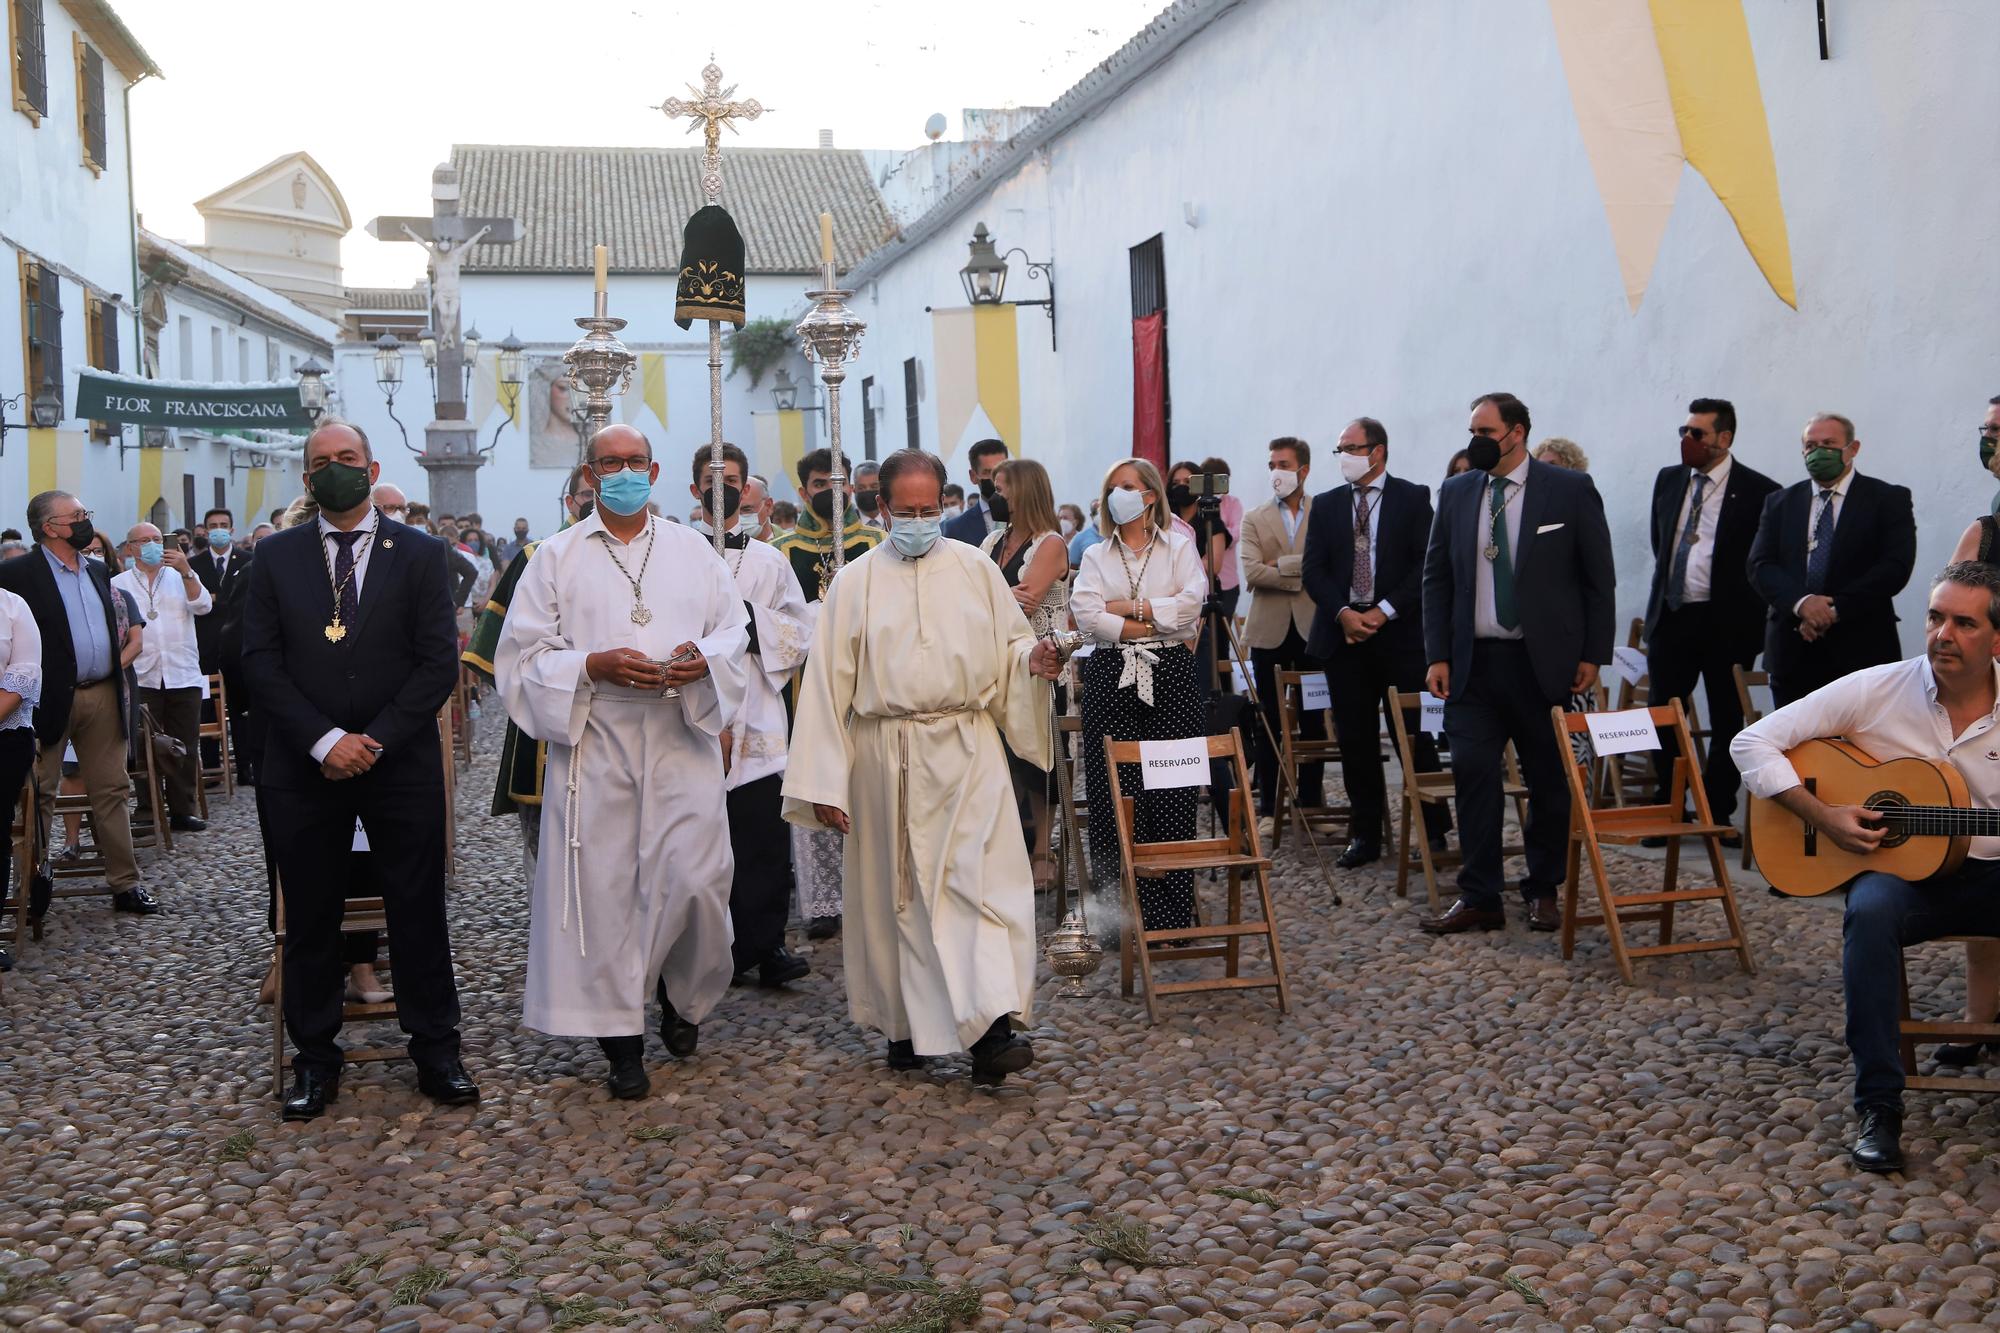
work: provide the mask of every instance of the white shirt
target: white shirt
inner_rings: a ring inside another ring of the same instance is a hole
[[[1117,643],[1122,635],[1125,618],[1105,611],[1106,602],[1148,598],[1159,638],[1191,643],[1199,636],[1201,609],[1208,592],[1208,579],[1191,539],[1176,529],[1156,532],[1149,558],[1125,549],[1117,533],[1085,550],[1071,592],[1071,611],[1078,628],[1100,642]],[[1139,575],[1142,559],[1145,566],[1135,595],[1127,568]]]
[[[1825,502],[1821,499],[1824,489],[1815,481],[1809,495],[1805,535],[1807,546],[1807,560],[1810,567],[1820,510]],[[1831,488],[1834,497],[1831,503],[1835,539],[1846,495],[1857,472],[1855,467],[1851,467]],[[1802,597],[1793,607],[1793,614],[1797,616],[1806,599]]]
[[[38,704],[41,687],[41,637],[39,628],[26,602],[11,591],[0,589],[0,689],[20,695],[20,703],[0,718],[0,730],[31,727],[34,708]]]
[[[1349,497],[1350,521],[1353,516],[1353,507],[1360,492],[1368,491],[1368,533],[1371,569],[1371,587],[1375,586],[1374,577],[1379,569],[1379,544],[1378,540],[1380,512],[1388,475],[1385,468],[1374,480],[1363,484],[1349,484],[1356,494]],[[1375,604],[1387,619],[1394,620],[1397,614],[1394,606],[1385,599],[1378,599]],[[1353,599],[1350,585],[1350,601]]]
[[[1974,808],[2000,809],[2000,737],[1992,734],[2000,721],[2000,706],[1954,738],[1927,657],[1919,657],[1855,671],[1750,725],[1731,742],[1731,753],[1751,794],[1769,799],[1802,783],[1784,753],[1807,740],[1840,735],[1878,760],[1912,757],[1946,758],[1963,774]],[[1969,855],[1982,860],[2000,859],[2000,837],[1972,837]],[[2000,681],[2000,663],[1995,664],[1996,681]]]
[[[1694,499],[1698,477],[1706,477],[1708,483],[1702,496],[1700,515],[1697,519],[1696,540],[1688,553],[1684,577],[1683,603],[1708,602],[1711,597],[1714,550],[1722,498],[1733,463],[1733,457],[1726,452],[1711,473],[1691,468],[1685,496],[1670,536],[1671,544],[1662,554],[1669,563],[1669,578],[1688,519],[1688,510]]]
[[[1278,501],[1276,506],[1284,526],[1288,545],[1296,545],[1298,531],[1304,519],[1307,500],[1295,491],[1293,499],[1299,501],[1295,507],[1287,501]]]
[[[1475,603],[1474,626],[1475,637],[1518,640],[1524,636],[1518,624],[1511,630],[1498,623],[1493,586],[1494,561],[1485,558],[1484,551],[1492,541],[1491,488],[1496,479],[1490,475],[1478,498],[1475,518]],[[1510,565],[1517,565],[1520,548],[1521,515],[1524,504],[1525,485],[1533,464],[1525,458],[1505,479],[1509,484],[1502,518],[1507,536]],[[1516,586],[1516,608],[1518,621],[1519,600],[1517,579]]]
[[[150,572],[140,564],[113,577],[112,586],[130,593],[144,617],[140,651],[131,665],[140,688],[170,689],[201,688],[206,697],[206,674],[201,670],[193,617],[208,613],[213,607],[212,596],[192,573],[185,578],[164,563]]]
[[[354,544],[354,564],[352,586],[358,603],[361,597],[367,569],[375,544],[375,535],[380,523],[380,510],[372,506],[353,531],[371,534],[366,540],[357,540]],[[331,589],[332,570],[337,569],[340,547],[331,534],[340,531],[321,514],[316,520]],[[312,758],[317,762],[324,763],[326,755],[347,732],[335,727],[322,736],[311,749]]]

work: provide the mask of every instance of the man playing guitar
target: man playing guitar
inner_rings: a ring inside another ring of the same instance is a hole
[[[1924,656],[1858,670],[1776,711],[1739,733],[1730,747],[1748,790],[1795,813],[1846,852],[1875,851],[1887,833],[1882,820],[1859,805],[1829,806],[1806,789],[1785,753],[1806,741],[1839,735],[1880,761],[1909,757],[1944,758],[1963,775],[1973,807],[2000,808],[2000,567],[1969,561],[1949,564],[1934,582],[1929,602]],[[1849,1154],[1855,1165],[1870,1172],[1895,1172],[1904,1166],[1901,1137],[1904,1076],[1899,1047],[1901,952],[1905,946],[1949,935],[2000,935],[2000,837],[1974,837],[1961,867],[1915,884],[1878,870],[1860,874],[1849,887],[1843,927],[1843,969],[1847,1042],[1855,1062],[1855,1104],[1860,1128]]]

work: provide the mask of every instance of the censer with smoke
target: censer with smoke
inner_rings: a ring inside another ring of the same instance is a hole
[[[1050,728],[1054,761],[1052,768],[1054,799],[1059,802],[1060,817],[1055,823],[1056,858],[1060,876],[1058,903],[1068,902],[1066,912],[1059,905],[1060,921],[1044,940],[1043,954],[1052,972],[1065,980],[1057,994],[1074,998],[1089,994],[1084,982],[1100,968],[1103,951],[1087,921],[1085,909],[1086,886],[1082,872],[1082,844],[1077,831],[1071,769],[1065,757],[1056,704],[1056,691],[1050,690]],[[1085,639],[1079,631],[1054,631],[1047,636],[1054,642],[1066,662]]]

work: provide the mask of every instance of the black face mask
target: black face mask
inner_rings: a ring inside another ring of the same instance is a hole
[[[724,513],[725,519],[733,519],[739,511],[741,491],[739,487],[725,484],[723,491]],[[701,504],[704,510],[712,515],[713,495],[712,489],[704,488],[701,495]]]
[[[69,532],[64,539],[73,549],[82,550],[91,544],[96,534],[91,519],[85,517],[69,525]]]
[[[859,509],[864,516],[872,517],[878,512],[880,504],[878,490],[868,489],[856,490],[856,502]]]
[[[1184,509],[1193,503],[1194,497],[1188,485],[1181,483],[1169,485],[1167,494],[1170,508],[1176,512]]]
[[[1471,436],[1466,451],[1467,460],[1472,468],[1482,471],[1490,472],[1498,463],[1502,455],[1502,450],[1498,440],[1476,434]]]
[[[595,505],[595,493],[582,493],[575,499],[575,521],[580,523],[590,517]]]
[[[834,491],[830,488],[810,497],[809,505],[813,513],[822,520],[831,523],[833,516]]]
[[[991,477],[980,479],[978,486],[982,499],[990,503],[995,493],[995,484]]]
[[[1007,496],[997,491],[987,498],[990,514],[994,522],[1004,524],[1010,521],[1010,509]]]

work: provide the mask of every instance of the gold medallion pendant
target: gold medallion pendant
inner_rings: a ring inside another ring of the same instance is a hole
[[[346,636],[347,630],[337,619],[325,627],[323,632],[325,637],[329,642],[338,644]]]

